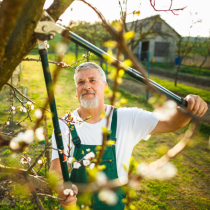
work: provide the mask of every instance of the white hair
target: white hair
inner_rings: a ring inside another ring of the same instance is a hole
[[[105,83],[106,81],[106,77],[105,73],[101,67],[95,63],[93,62],[85,62],[83,63],[76,67],[78,68],[75,69],[74,80],[76,85],[76,76],[79,71],[91,68],[94,68],[98,70],[101,78]]]

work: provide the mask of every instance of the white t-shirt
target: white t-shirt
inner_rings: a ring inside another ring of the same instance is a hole
[[[150,133],[156,126],[159,120],[154,117],[153,113],[141,109],[135,108],[118,108],[117,112],[117,116],[116,149],[116,153],[117,169],[119,180],[124,183],[125,180],[127,180],[128,171],[126,171],[124,165],[129,169],[129,163],[134,146],[142,139],[147,140]],[[90,145],[102,145],[102,127],[106,127],[106,118],[103,118],[102,120],[94,124],[91,124],[87,122],[83,122],[81,126],[76,126],[77,133],[81,140],[81,144]],[[67,155],[67,144],[69,143],[69,139],[68,135],[66,131],[69,131],[68,127],[63,121],[59,121],[62,136],[64,147],[64,151]],[[58,158],[59,158],[57,150],[52,150],[52,160]],[[54,133],[53,131],[52,142],[52,146],[57,149]],[[72,149],[70,155],[73,156],[74,150],[74,145],[71,141],[69,146],[73,148]],[[111,109],[111,105],[107,105],[106,115],[108,115]],[[73,113],[76,117],[80,119],[80,118],[78,113],[76,109]],[[108,129],[110,129],[111,125],[112,114],[111,113]]]

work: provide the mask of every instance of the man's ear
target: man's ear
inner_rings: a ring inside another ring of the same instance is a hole
[[[108,87],[108,86],[107,82],[104,82],[104,87]]]

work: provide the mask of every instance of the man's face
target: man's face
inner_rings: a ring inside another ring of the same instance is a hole
[[[77,91],[76,89],[77,96],[82,107],[83,106],[85,108],[93,108],[97,107],[99,103],[104,103],[104,89],[107,85],[107,83],[103,81],[98,70],[94,68],[88,68],[90,69],[80,70],[76,75],[76,85]]]

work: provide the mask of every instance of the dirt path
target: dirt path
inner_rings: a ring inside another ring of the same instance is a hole
[[[124,79],[123,82],[123,84],[119,87],[122,88],[134,95],[138,96],[142,95],[146,96],[146,89],[144,85],[137,81],[130,80],[128,79]],[[210,123],[210,105],[208,102],[208,110],[206,114],[202,117],[202,121],[203,120],[206,122]],[[184,82],[180,83],[186,85],[187,85],[199,88],[210,91],[210,88],[208,87],[201,87],[197,85],[197,86],[190,83]],[[164,79],[169,81],[171,80],[165,77],[159,76],[160,79]],[[186,96],[178,95],[181,97],[185,97]]]

